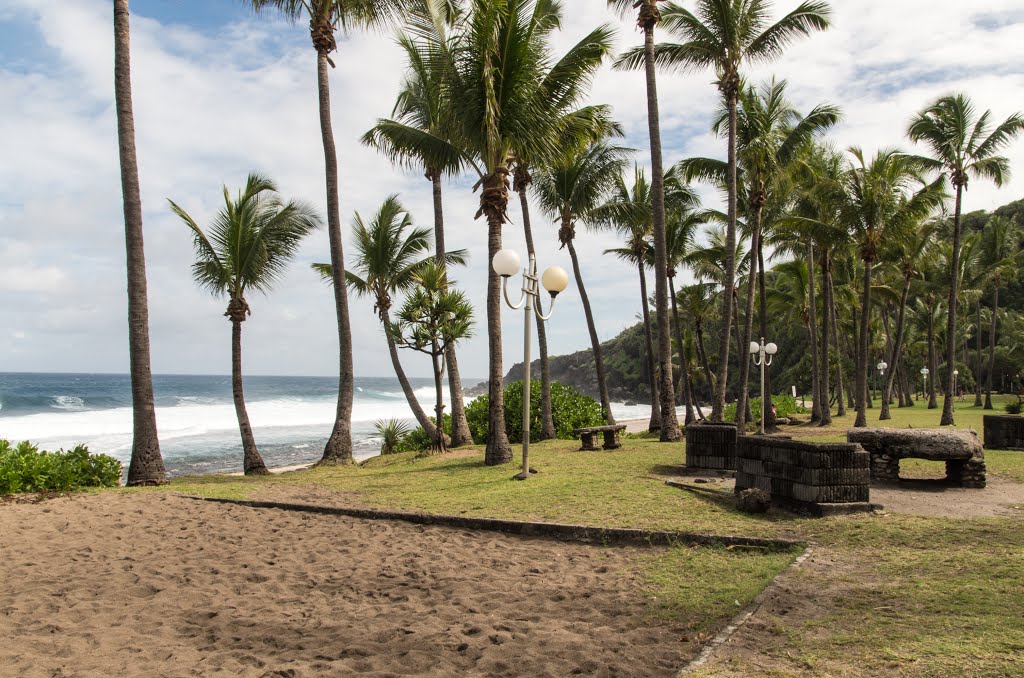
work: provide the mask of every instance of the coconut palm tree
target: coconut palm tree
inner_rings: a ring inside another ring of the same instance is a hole
[[[257,14],[273,8],[293,21],[308,20],[312,44],[317,56],[317,75],[320,127],[324,151],[328,232],[339,341],[339,390],[335,421],[320,463],[325,464],[352,463],[351,419],[354,395],[354,375],[351,332],[345,276],[343,244],[341,226],[337,153],[331,117],[330,85],[328,67],[335,67],[330,54],[337,49],[336,32],[381,27],[395,20],[416,0],[250,0]]]
[[[431,356],[435,389],[435,419],[438,423],[431,436],[433,453],[445,452],[446,442],[442,426],[444,410],[443,389],[444,358],[449,347],[459,341],[472,335],[473,323],[473,308],[463,292],[451,288],[447,275],[447,266],[433,258],[412,272],[412,289],[398,313],[398,321],[385,328],[390,342]]]
[[[659,431],[661,426],[660,394],[649,309],[649,296],[646,272],[649,263],[653,258],[653,248],[650,240],[653,230],[650,185],[643,170],[637,165],[634,169],[634,180],[632,188],[628,187],[623,176],[618,177],[608,200],[591,214],[591,222],[595,227],[615,229],[625,240],[622,247],[605,250],[605,254],[612,254],[637,267],[639,276],[642,314],[645,338],[646,361],[652,409],[648,428],[649,432]]]
[[[651,71],[655,62],[665,68],[677,70],[715,69],[718,85],[728,112],[728,216],[724,265],[726,285],[733,285],[736,263],[733,257],[736,242],[738,197],[737,168],[737,111],[741,85],[741,70],[749,62],[765,62],[777,59],[791,42],[814,31],[828,29],[831,10],[828,3],[820,0],[808,0],[773,24],[769,19],[771,3],[766,0],[698,0],[694,13],[676,4],[669,4],[660,17],[667,31],[684,42],[653,45],[653,35],[643,51],[634,49],[621,57],[618,64],[624,68],[635,68],[644,63]],[[727,287],[723,296],[722,318],[726,319],[721,328],[718,382],[712,412],[712,421],[721,421],[724,411],[728,375],[729,341],[733,296],[731,287]],[[650,0],[644,0],[644,6],[655,4]]]
[[[866,427],[869,328],[871,311],[872,274],[883,244],[907,238],[913,232],[914,224],[939,206],[945,195],[941,178],[930,184],[924,184],[921,178],[922,165],[913,158],[892,149],[882,149],[868,162],[860,148],[850,148],[852,159],[845,177],[846,198],[841,209],[842,219],[854,236],[863,268],[861,302],[857,335],[855,400],[857,411],[854,427]],[[909,196],[908,192],[923,184],[922,188]]]
[[[417,273],[435,258],[430,254],[431,244],[430,229],[414,227],[412,217],[405,209],[395,194],[383,201],[368,226],[357,211],[351,224],[356,254],[353,270],[346,272],[348,288],[360,296],[370,296],[374,301],[374,310],[383,326],[393,367],[414,417],[430,438],[437,437],[437,427],[421,407],[401,363],[394,337],[388,330],[392,323],[390,313],[394,302],[392,294],[412,291],[417,286]],[[445,252],[444,265],[464,265],[467,260],[466,250]],[[312,265],[326,280],[333,280],[330,264],[317,264]]]
[[[589,223],[590,216],[610,193],[627,165],[631,150],[601,142],[595,142],[571,155],[559,159],[541,169],[534,183],[535,194],[542,209],[549,217],[559,221],[558,237],[562,247],[568,249],[585,314],[594,354],[602,411],[607,423],[614,424],[602,353],[590,302],[585,287],[574,242],[577,224],[581,222]]]
[[[577,105],[610,46],[611,30],[604,28],[591,33],[585,57],[567,62],[553,58],[549,43],[550,34],[561,24],[561,5],[547,0],[470,0],[468,15],[448,46],[431,50],[430,57],[447,74],[444,80],[452,126],[450,133],[471,158],[471,166],[479,176],[480,206],[476,216],[487,218],[489,262],[501,247],[503,225],[508,221],[509,179],[514,158],[552,158],[558,154],[567,112]],[[505,429],[501,337],[501,278],[488,266],[487,313],[489,360],[489,421],[485,463],[492,465],[511,461],[512,452]]]
[[[1009,176],[1009,160],[997,154],[1024,130],[1024,116],[1016,112],[992,130],[990,122],[991,110],[978,116],[971,100],[965,94],[955,94],[942,97],[915,116],[908,130],[910,139],[928,146],[931,156],[918,158],[927,167],[949,177],[950,182],[955,190],[955,205],[952,240],[953,250],[949,265],[951,283],[948,292],[948,302],[946,361],[946,393],[940,425],[953,425],[953,369],[956,345],[955,340],[958,290],[956,273],[959,269],[961,241],[961,217],[963,192],[971,178],[988,179],[1000,187]]]
[[[995,352],[1000,289],[1003,283],[1013,280],[1021,263],[1020,236],[1018,226],[1011,220],[995,216],[987,222],[982,234],[984,260],[987,267],[991,269],[992,301],[989,337],[989,360],[986,380],[984,409],[993,410],[991,396],[995,366]],[[980,372],[975,378],[980,380]]]
[[[156,421],[150,355],[147,287],[140,188],[136,153],[130,66],[130,21],[128,0],[115,0],[113,5],[115,48],[115,93],[127,258],[127,271],[130,374],[133,409],[133,442],[127,482],[128,486],[156,485],[164,483],[166,477],[159,444]]]
[[[695,284],[683,287],[678,294],[678,306],[681,310],[681,314],[691,325],[695,339],[696,356],[704,375],[709,397],[713,394],[716,381],[714,375],[711,371],[704,340],[704,326],[713,319],[715,300],[714,290],[716,285],[712,283],[700,282]]]
[[[323,225],[311,206],[299,201],[283,202],[278,195],[276,185],[266,176],[253,172],[248,176],[245,187],[234,200],[224,186],[224,205],[205,232],[176,202],[170,201],[171,210],[190,228],[197,257],[192,267],[193,277],[197,284],[217,296],[227,296],[228,304],[226,314],[232,325],[232,391],[243,446],[245,475],[268,474],[267,469],[257,448],[244,402],[241,357],[241,326],[252,312],[245,296],[250,290],[268,293],[280,278],[306,236]]]
[[[655,301],[658,343],[661,413],[660,441],[665,442],[679,441],[681,435],[676,414],[672,373],[671,328],[669,318],[664,170],[656,76],[654,31],[662,16],[657,3],[664,0],[608,0],[608,4],[625,17],[637,10],[637,24],[644,34],[644,47],[639,51],[640,58],[629,65],[635,67],[643,66],[645,71],[648,120],[652,173],[651,187],[655,281]],[[623,64],[621,57],[616,67]]]
[[[425,2],[409,10],[408,21],[420,27],[416,33],[402,33],[397,41],[407,56],[407,71],[390,119],[382,119],[362,137],[362,142],[380,151],[397,164],[422,172],[427,180],[431,182],[433,197],[435,257],[444,263],[446,254],[443,201],[443,179],[461,173],[466,165],[465,155],[453,144],[448,129],[448,105],[443,84],[445,72],[423,54],[423,49],[449,41],[448,30],[460,17],[460,9],[447,3]],[[451,446],[458,447],[472,443],[472,437],[466,417],[462,384],[454,343],[450,343],[445,360],[448,373],[451,408]]]

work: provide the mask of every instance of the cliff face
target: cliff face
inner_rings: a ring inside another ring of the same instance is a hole
[[[649,399],[649,390],[644,336],[642,323],[638,323],[601,345],[607,374],[610,397],[616,401],[635,401],[642,402]],[[595,362],[590,348],[572,354],[550,357],[551,380],[571,386],[595,398],[599,398]],[[516,363],[504,378],[505,383],[521,380],[523,375],[523,363]],[[531,362],[531,379],[540,380],[540,359]]]

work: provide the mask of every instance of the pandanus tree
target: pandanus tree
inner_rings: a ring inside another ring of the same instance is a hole
[[[767,0],[698,0],[694,13],[672,2],[660,13],[653,0],[640,0],[640,5],[657,23],[658,17],[666,30],[683,42],[653,45],[653,26],[646,34],[645,48],[628,51],[617,63],[624,68],[646,67],[651,82],[655,64],[669,70],[693,70],[714,69],[728,115],[728,135],[727,171],[728,213],[724,267],[727,286],[734,284],[736,263],[733,254],[736,245],[738,199],[737,114],[741,85],[741,72],[747,63],[766,62],[779,58],[790,43],[797,39],[828,28],[831,9],[826,1],[812,0],[803,3],[774,23],[770,21],[771,3]],[[721,421],[724,413],[728,373],[730,324],[733,300],[732,288],[728,287],[722,297],[722,324],[720,335],[718,382],[712,408],[712,421]],[[616,4],[625,5],[627,0],[616,0]]]
[[[446,441],[442,426],[444,410],[443,383],[444,363],[448,348],[461,340],[471,336],[473,327],[472,306],[463,292],[451,288],[447,276],[447,266],[435,260],[429,260],[412,273],[412,289],[397,314],[398,320],[385,328],[391,343],[425,354],[431,358],[435,390],[435,420],[439,422],[431,436],[433,452],[438,453],[446,450]]]
[[[479,176],[480,204],[476,217],[485,217],[488,231],[488,262],[502,248],[502,228],[508,220],[509,178],[515,157],[553,158],[560,149],[567,111],[575,108],[609,48],[610,30],[594,32],[591,53],[601,57],[565,61],[554,59],[549,43],[551,33],[559,27],[562,15],[561,4],[548,0],[470,0],[468,14],[446,46],[432,48],[425,56],[445,73],[444,84],[451,124],[450,135],[471,159],[471,166]],[[502,388],[501,277],[488,266],[487,317],[489,363],[489,420],[485,462],[490,465],[505,463],[513,457],[506,431]]]
[[[130,374],[133,415],[133,442],[127,482],[130,486],[157,485],[165,482],[165,472],[158,439],[150,357],[147,286],[141,201],[136,150],[132,98],[130,60],[130,21],[128,0],[113,0],[115,51],[115,97],[126,244]]]
[[[765,209],[771,203],[778,204],[785,201],[791,187],[791,176],[802,155],[815,138],[836,124],[840,116],[838,107],[821,103],[805,116],[800,114],[786,98],[787,82],[771,80],[758,88],[751,86],[741,88],[736,116],[736,153],[739,166],[736,178],[738,190],[743,192],[740,201],[751,231],[751,250],[754,254],[747,280],[746,309],[740,343],[742,357],[740,371],[740,384],[748,384],[750,361],[745,359],[745,348],[753,339],[754,300],[759,297],[759,336],[767,336],[766,298],[764,265]],[[676,168],[685,179],[710,181],[728,191],[729,163],[709,158],[690,158],[679,163]],[[712,129],[718,136],[728,136],[731,117],[727,109],[720,112]],[[742,427],[748,389],[742,388],[739,395],[738,422]],[[773,427],[774,421],[769,400],[765,408],[766,426]]]
[[[629,160],[630,150],[603,142],[595,142],[570,155],[559,158],[539,171],[534,184],[534,189],[542,210],[559,224],[558,238],[561,246],[569,252],[589,331],[595,363],[600,399],[604,417],[607,423],[614,424],[615,420],[612,411],[601,347],[589,298],[586,291],[575,243],[577,224],[589,222],[590,216],[604,201],[625,169]]]
[[[383,326],[393,368],[415,419],[431,439],[437,438],[437,426],[424,411],[402,366],[394,336],[388,329],[392,323],[390,312],[394,304],[393,294],[411,292],[417,285],[417,273],[435,258],[430,255],[431,244],[430,229],[414,227],[412,218],[396,196],[387,197],[368,225],[357,211],[352,223],[353,243],[356,254],[353,270],[346,270],[347,287],[357,295],[372,297],[375,312]],[[444,265],[464,265],[468,257],[464,250],[445,252]],[[334,281],[330,264],[314,264],[314,268],[326,279]]]
[[[916,115],[909,127],[908,134],[912,141],[924,144],[930,150],[930,156],[917,158],[924,166],[948,177],[955,191],[952,243],[953,250],[949,265],[951,283],[948,291],[947,342],[945,355],[947,368],[945,377],[946,391],[940,425],[953,425],[953,389],[958,289],[956,272],[959,268],[962,231],[961,225],[962,199],[970,179],[988,179],[1000,187],[1009,177],[1009,160],[998,153],[1024,130],[1024,117],[1017,112],[992,129],[990,110],[978,116],[972,101],[964,94],[956,94],[942,97]]]
[[[330,84],[328,67],[335,67],[331,55],[337,48],[336,32],[382,27],[399,18],[408,7],[421,0],[250,0],[258,13],[274,9],[293,21],[308,20],[312,45],[317,55],[317,79],[320,129],[324,152],[328,234],[339,344],[339,389],[335,420],[320,463],[325,464],[352,463],[352,436],[351,423],[354,394],[354,375],[351,332],[341,227],[337,149],[335,142],[331,116]]]
[[[444,265],[446,253],[443,199],[443,179],[463,172],[466,165],[466,157],[452,141],[448,129],[447,102],[443,80],[445,71],[424,55],[424,49],[445,44],[449,39],[448,30],[460,17],[459,9],[446,3],[426,1],[408,11],[408,22],[420,29],[415,33],[402,33],[397,40],[406,55],[407,71],[390,118],[378,120],[377,124],[362,137],[362,142],[378,150],[397,164],[421,172],[431,183],[433,198],[435,258]],[[454,341],[447,344],[446,362],[451,405],[451,445],[456,448],[473,442],[465,413],[463,390]]]
[[[855,387],[856,427],[866,427],[866,418],[871,308],[872,276],[883,244],[910,237],[914,224],[940,206],[945,194],[942,178],[926,185],[922,179],[922,164],[915,159],[892,149],[882,149],[869,161],[859,148],[851,148],[852,160],[844,178],[846,195],[841,210],[842,218],[856,241],[863,272],[858,327],[855,331],[857,341]]]
[[[1002,285],[1014,279],[1022,260],[1019,229],[1013,221],[999,217],[992,217],[987,223],[982,234],[982,245],[985,264],[991,271],[991,285],[992,289],[991,314],[989,333],[989,359],[986,380],[984,409],[989,410],[993,409],[991,397],[995,367],[995,355],[1000,292]],[[981,376],[980,372],[974,377],[980,381]]]
[[[190,229],[197,258],[192,267],[193,278],[199,286],[218,296],[227,296],[228,303],[225,315],[232,324],[232,391],[243,447],[243,468],[246,475],[267,474],[267,469],[257,447],[244,401],[241,356],[241,329],[251,312],[246,296],[249,291],[268,293],[281,278],[304,238],[323,224],[311,206],[299,201],[282,201],[273,182],[259,173],[250,173],[244,187],[234,200],[224,186],[224,205],[205,231],[175,202],[169,200],[171,209]]]

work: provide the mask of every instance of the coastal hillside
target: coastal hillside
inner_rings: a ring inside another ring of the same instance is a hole
[[[603,353],[607,374],[610,397],[618,402],[634,400],[642,402],[649,398],[648,374],[645,358],[644,336],[642,322],[626,329],[614,338],[602,343]],[[589,347],[571,354],[550,357],[551,380],[571,386],[593,397],[599,397],[593,352]],[[515,363],[504,378],[505,383],[522,380],[524,363]],[[540,380],[540,359],[531,362],[531,378]]]

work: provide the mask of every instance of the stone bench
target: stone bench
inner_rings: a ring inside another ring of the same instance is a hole
[[[603,449],[608,450],[618,449],[622,446],[620,440],[620,433],[626,429],[626,425],[607,425],[596,427],[587,427],[574,430],[574,435],[580,436],[582,444],[580,451],[596,451],[602,449],[595,444],[595,437],[598,433],[603,434]]]
[[[871,478],[882,480],[899,480],[900,459],[915,458],[945,462],[947,481],[965,488],[983,488],[986,484],[986,469],[983,446],[975,431],[950,429],[906,429],[863,428],[850,430],[847,436],[848,442],[860,444],[871,456]]]
[[[989,449],[1024,451],[1024,417],[1017,415],[983,415],[984,448]]]

